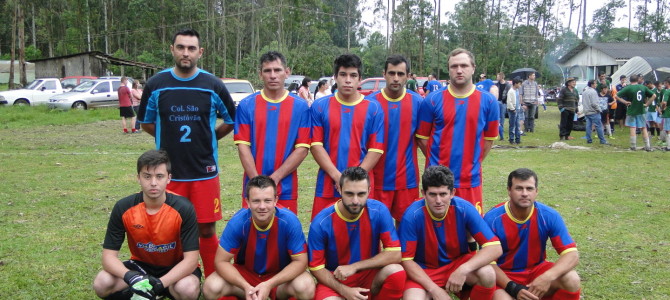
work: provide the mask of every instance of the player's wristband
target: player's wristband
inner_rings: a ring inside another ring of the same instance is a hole
[[[132,270],[125,273],[123,278],[124,282],[130,286],[131,286],[138,281],[143,277],[143,274],[137,271],[134,271]]]
[[[512,298],[516,299],[518,294],[521,290],[526,289],[526,290],[529,288],[524,285],[519,284],[513,281],[509,281],[505,288],[505,290]]]

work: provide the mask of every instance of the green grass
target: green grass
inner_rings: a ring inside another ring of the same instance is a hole
[[[91,281],[100,268],[101,245],[110,211],[115,201],[140,189],[135,178],[134,165],[139,154],[153,147],[153,139],[147,134],[122,134],[117,109],[105,109],[82,111],[50,111],[42,107],[10,107],[0,107],[0,292],[0,299],[94,299]],[[666,283],[670,275],[670,231],[665,228],[670,220],[670,204],[667,200],[668,152],[627,151],[627,130],[618,129],[612,146],[593,145],[590,150],[556,150],[546,147],[557,140],[558,112],[554,106],[537,119],[537,132],[522,138],[522,147],[514,148],[504,141],[494,148],[484,162],[484,191],[486,208],[506,199],[506,176],[513,169],[524,166],[533,169],[540,175],[539,200],[555,208],[562,214],[579,249],[581,259],[577,270],[582,278],[584,299],[670,299],[670,286]],[[239,207],[242,170],[230,135],[220,142],[221,183],[224,219],[228,219]],[[300,218],[307,229],[317,167],[309,155],[300,168]],[[571,145],[587,146],[581,132],[574,132],[575,140],[567,142]],[[220,221],[216,230],[220,233],[226,222]],[[556,260],[556,254],[550,248],[549,259]],[[125,260],[129,254],[124,250],[121,254]]]

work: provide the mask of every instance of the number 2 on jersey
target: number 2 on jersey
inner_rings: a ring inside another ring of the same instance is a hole
[[[189,137],[191,130],[190,126],[186,125],[183,125],[180,129],[181,132],[185,132],[184,133],[179,141],[183,143],[190,142],[191,142],[191,139]]]

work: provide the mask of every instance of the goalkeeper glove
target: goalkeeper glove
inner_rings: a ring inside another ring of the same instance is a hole
[[[161,280],[160,279],[153,276],[149,275],[149,281],[153,288],[153,293],[156,295],[160,295],[165,289]]]
[[[155,295],[153,291],[153,287],[150,282],[149,276],[136,271],[128,271],[124,276],[124,280],[129,286],[131,291],[136,295],[149,299],[154,299]]]
[[[528,290],[528,287],[524,285],[519,284],[513,281],[509,281],[505,288],[505,290],[513,299],[517,299],[518,294],[522,289]]]

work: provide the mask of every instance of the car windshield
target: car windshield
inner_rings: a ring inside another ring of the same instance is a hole
[[[35,80],[29,84],[26,88],[27,89],[35,89],[39,86],[40,86],[43,81],[44,80]]]
[[[249,83],[241,82],[226,82],[225,85],[229,93],[254,93],[254,91],[252,87]]]
[[[85,92],[95,85],[95,81],[88,81],[80,84],[73,89],[72,92]]]

